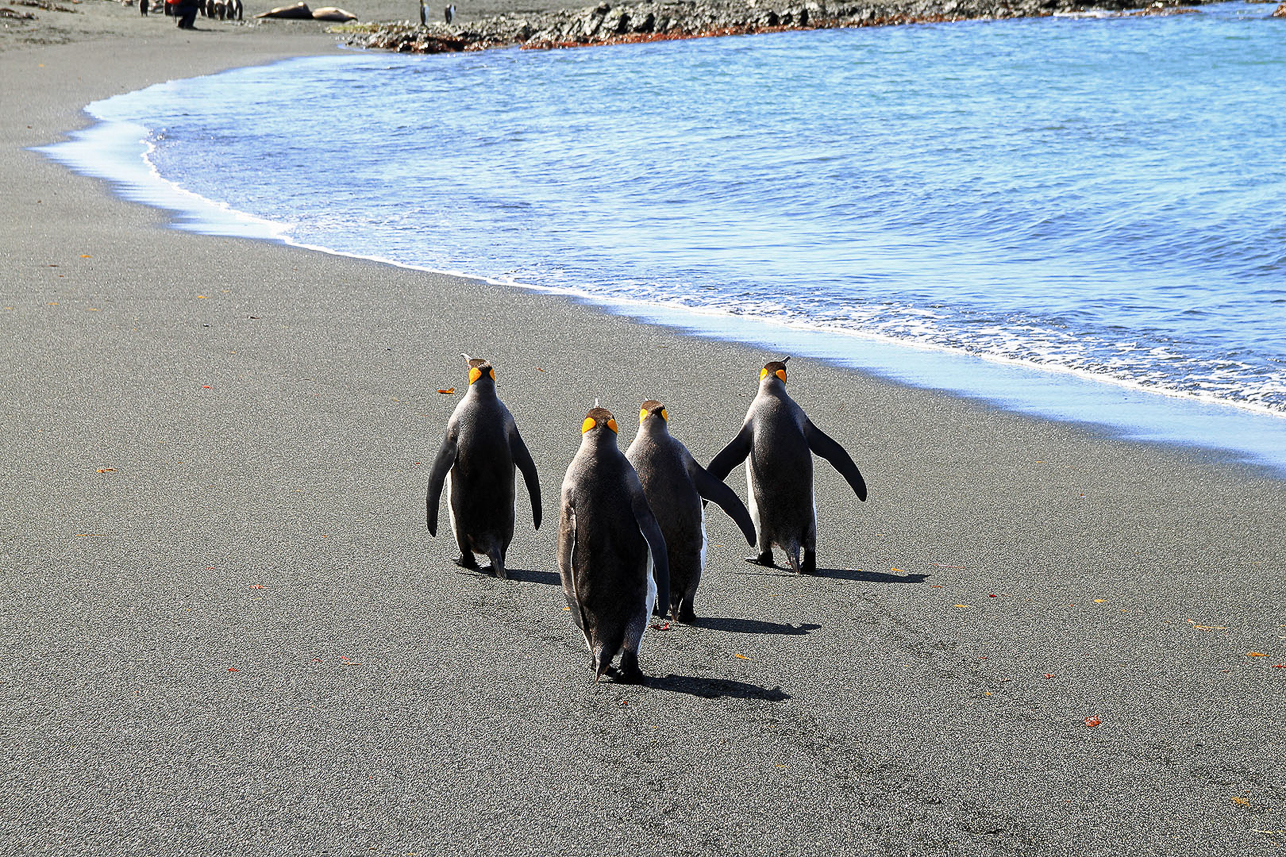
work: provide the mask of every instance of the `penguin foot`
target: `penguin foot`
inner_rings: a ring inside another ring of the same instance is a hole
[[[799,570],[800,574],[807,574],[811,575],[816,573],[816,558],[815,551],[811,551],[806,549],[803,554],[803,558]]]
[[[499,579],[508,580],[508,573],[503,565],[497,565],[493,563],[489,568],[492,574]]]
[[[771,568],[778,568],[778,566],[774,563],[771,550],[752,557],[747,557],[745,560],[747,563]]]
[[[462,553],[461,556],[453,561],[456,565],[462,568],[476,571],[479,567],[475,559],[471,553]]]
[[[674,610],[674,614],[678,622],[689,625],[695,625],[697,622],[697,618],[690,602],[685,602],[678,605]]]
[[[620,667],[612,672],[614,680],[620,683],[629,684],[643,684],[644,676],[639,667],[637,653],[625,651],[621,654]]]

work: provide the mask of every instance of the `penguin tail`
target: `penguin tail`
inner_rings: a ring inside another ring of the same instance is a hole
[[[503,548],[499,545],[494,543],[487,551],[491,564],[491,570],[493,575],[500,579],[508,579],[508,575],[505,566],[505,558]]]
[[[787,560],[792,572],[798,576],[801,572],[800,559],[799,554],[801,546],[797,541],[790,544],[783,546],[784,548]]]
[[[611,667],[612,658],[606,648],[600,645],[595,652],[595,682],[600,681],[604,675],[608,673]]]

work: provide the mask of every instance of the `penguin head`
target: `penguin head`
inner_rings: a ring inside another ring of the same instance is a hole
[[[469,370],[469,382],[471,386],[480,381],[489,382],[494,385],[495,379],[495,372],[488,360],[477,358],[471,358],[466,355],[462,355],[466,359]]]
[[[619,430],[617,423],[611,412],[604,408],[595,405],[588,413],[582,424],[582,434],[584,441],[593,438],[610,438],[612,443],[616,443],[616,437]]]
[[[662,431],[668,431],[668,413],[664,405],[660,401],[650,399],[642,403],[639,415],[640,429],[644,431],[654,429]]]
[[[787,357],[780,361],[772,361],[768,363],[761,369],[760,378],[761,383],[766,380],[771,382],[775,379],[779,379],[783,384],[787,381],[786,362],[791,358]]]

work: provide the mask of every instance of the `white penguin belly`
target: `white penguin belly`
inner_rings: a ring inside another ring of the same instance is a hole
[[[756,497],[756,488],[752,468],[749,461],[747,461],[745,467],[747,487],[748,505],[748,510],[757,533],[762,532],[762,527]]]
[[[658,592],[654,574],[654,560],[649,546],[647,565],[647,587],[645,621],[651,615],[657,600]]]
[[[704,504],[702,504],[700,526],[701,527],[702,541],[700,552],[699,572],[703,572],[705,567],[708,549],[708,536],[706,530],[706,523],[704,511]]]
[[[453,504],[453,495],[452,478],[453,468],[447,472],[446,483],[447,505],[450,523],[453,535],[455,536],[458,544],[460,533],[459,535]]]
[[[648,548],[646,573],[647,579],[647,593],[645,601],[645,611],[642,618],[645,631],[658,597],[658,590],[654,575],[654,562],[650,544]],[[646,634],[640,636],[639,650],[641,651],[642,639]],[[644,535],[640,527],[640,536]]]

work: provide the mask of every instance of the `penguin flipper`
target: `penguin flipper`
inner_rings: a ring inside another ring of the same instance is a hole
[[[842,475],[851,486],[859,500],[864,502],[867,498],[867,486],[860,472],[850,456],[843,447],[806,419],[804,423],[804,434],[812,452],[825,459]]]
[[[632,473],[628,485],[635,519],[652,555],[653,577],[657,588],[656,605],[663,615],[670,605],[670,588],[667,550],[663,534],[647,501],[638,477]]]
[[[756,531],[748,511],[742,501],[726,483],[713,477],[709,472],[692,460],[689,470],[694,486],[699,494],[704,500],[713,501],[729,515],[742,531],[751,547],[756,544]]]
[[[535,529],[539,530],[542,519],[542,508],[541,495],[537,471],[533,460],[515,425],[510,433],[509,440],[511,454],[516,465],[522,473],[531,500],[534,525]]]
[[[428,530],[432,536],[436,537],[439,502],[445,478],[454,464],[457,454],[457,444],[455,434],[448,430],[431,470],[426,495],[426,521]]]
[[[752,424],[748,422],[743,425],[737,436],[725,446],[723,450],[715,456],[706,469],[713,478],[721,482],[728,476],[734,466],[745,460],[751,450],[753,438]]]
[[[564,596],[576,625],[587,633],[583,610],[577,594],[573,566],[576,538],[576,518],[574,509],[565,502],[561,510],[557,549],[557,558]]]

